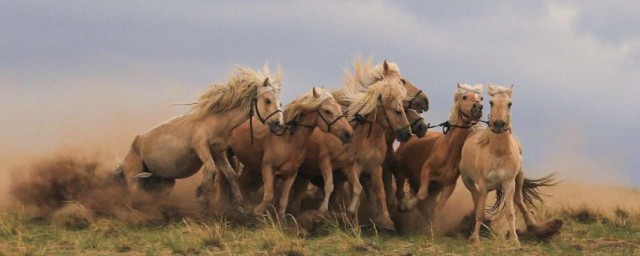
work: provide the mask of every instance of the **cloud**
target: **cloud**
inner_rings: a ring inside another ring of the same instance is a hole
[[[0,108],[21,110],[0,112],[1,121],[13,123],[2,128],[10,131],[3,141],[26,140],[37,130],[52,135],[60,130],[51,129],[52,115],[66,121],[90,115],[91,111],[109,112],[108,104],[115,101],[129,111],[162,106],[171,102],[192,100],[208,83],[223,81],[234,63],[259,67],[265,62],[280,63],[285,71],[283,98],[285,103],[314,86],[338,87],[341,82],[343,69],[349,67],[354,55],[375,55],[377,61],[388,59],[398,62],[404,76],[429,93],[433,109],[426,115],[433,124],[446,118],[455,84],[459,82],[513,84],[517,87],[514,97],[514,121],[534,170],[541,169],[552,151],[562,147],[562,130],[569,125],[583,133],[585,150],[576,157],[592,157],[602,152],[620,152],[620,167],[630,173],[640,161],[622,152],[638,152],[638,147],[628,141],[638,141],[635,133],[640,127],[635,97],[640,94],[635,82],[640,80],[640,18],[635,13],[640,4],[604,2],[595,3],[538,1],[451,3],[420,3],[381,1],[264,2],[244,1],[228,3],[200,2],[135,2],[127,1],[56,3],[35,3],[19,1],[8,3],[0,12],[0,27],[6,32],[0,40],[1,68],[0,90]],[[64,114],[66,110],[93,104],[101,107],[84,112],[77,108],[71,117]],[[91,101],[77,98],[100,95],[93,88],[107,96]],[[35,129],[29,120],[44,120]],[[178,109],[164,113],[181,113]]]

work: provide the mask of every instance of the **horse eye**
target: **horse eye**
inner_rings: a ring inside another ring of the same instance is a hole
[[[404,79],[400,79],[400,80],[403,85],[407,83],[406,82]]]
[[[467,98],[467,96],[465,95],[461,98],[464,100],[468,99]]]
[[[271,104],[271,100],[270,99],[266,99],[265,102],[265,104]]]
[[[395,110],[396,114],[401,115],[401,111],[399,110]]]
[[[324,110],[324,113],[326,114],[330,114],[332,113],[328,110]]]
[[[493,104],[493,101],[490,101],[490,105],[493,106],[494,102]]]
[[[279,107],[282,107],[283,104],[281,103],[279,103]]]
[[[485,100],[484,99],[481,95],[480,100],[481,101]]]
[[[512,106],[512,102],[509,102],[508,105],[508,107],[511,107]]]

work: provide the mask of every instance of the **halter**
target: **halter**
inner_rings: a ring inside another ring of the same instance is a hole
[[[373,121],[369,121],[366,117],[361,115],[358,113],[354,114],[354,118],[351,122],[355,121],[357,122],[355,127],[353,128],[356,128],[358,124],[363,123],[368,123],[369,125],[369,129],[367,137],[369,139],[372,131],[372,127]],[[389,128],[392,128],[392,126],[389,119],[385,109],[383,107],[383,114],[386,116],[384,117],[387,122],[389,126]],[[394,130],[394,133],[398,133],[398,132],[411,127],[413,125],[408,125],[404,127],[399,128],[401,129]],[[376,120],[377,116],[377,107],[376,107],[373,120]],[[382,103],[380,99],[378,99],[379,103],[383,104]]]
[[[419,122],[424,120],[424,118],[420,117],[417,119],[413,122],[412,122],[410,126],[413,131],[413,126],[414,126]]]
[[[346,115],[344,114],[337,117],[333,120],[330,122],[323,116],[319,110],[315,110],[318,115],[324,122],[327,126],[327,132],[331,134],[331,126],[337,122],[342,118],[346,118]],[[290,130],[290,134],[293,134],[296,126],[299,126],[311,129],[314,129],[316,126],[298,123],[297,119],[299,116],[295,119],[287,123],[288,127],[291,126]],[[283,134],[279,134],[279,136],[281,135]]]
[[[255,109],[255,116],[257,116],[259,120],[262,124],[265,124],[267,120],[276,114],[282,112],[282,110],[278,109],[273,112],[266,117],[267,118],[262,118],[262,117],[258,108],[257,99],[258,98],[254,98],[251,103],[250,111],[249,116],[250,127],[251,141],[251,145],[253,145],[254,138],[253,133],[252,117],[254,116],[254,107]]]
[[[424,91],[420,90],[412,97],[414,98],[410,98],[412,99],[408,101],[409,104],[407,108],[411,108],[413,106],[414,102],[417,98],[417,96],[423,92]]]
[[[509,121],[509,126],[501,132],[497,132],[493,130],[491,123],[491,115],[488,115],[488,121],[483,121],[481,122],[486,123],[489,128],[490,131],[495,134],[499,134],[498,135],[508,131],[511,131],[511,126]]]

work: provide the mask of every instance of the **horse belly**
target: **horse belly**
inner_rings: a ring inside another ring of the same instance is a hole
[[[202,162],[197,155],[194,150],[189,147],[177,147],[165,146],[156,148],[151,152],[147,153],[144,157],[143,161],[150,172],[161,177],[167,178],[180,179],[189,177],[196,173],[202,166]]]

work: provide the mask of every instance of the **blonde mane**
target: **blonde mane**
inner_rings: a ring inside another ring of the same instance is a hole
[[[319,95],[319,97],[315,97],[312,92],[307,93],[297,98],[289,104],[285,106],[283,111],[285,122],[289,122],[294,119],[300,114],[312,111],[318,108],[324,101],[329,99],[333,99],[333,95],[323,88],[314,88]]]
[[[279,94],[282,75],[282,70],[278,67],[273,77],[270,76],[269,64],[265,64],[261,72],[253,70],[247,67],[237,66],[233,71],[225,84],[214,84],[208,87],[199,97],[189,113],[197,118],[203,117],[209,114],[218,113],[238,107],[245,108],[249,111],[251,101],[261,94],[268,91],[274,91]],[[263,85],[266,78],[269,78],[269,86],[265,87]]]
[[[471,92],[478,94],[482,94],[482,84],[477,84],[473,86],[466,84],[459,84],[459,86],[456,90],[454,94],[454,104],[450,112],[449,123],[455,125],[456,125],[458,121],[460,108],[464,100],[462,99],[464,94]]]
[[[362,92],[367,91],[368,87],[384,79],[384,68],[383,63],[373,66],[372,58],[370,55],[364,62],[361,58],[357,57],[354,62],[354,71],[352,74],[349,70],[345,70],[344,86],[356,92]],[[390,75],[394,75],[401,76],[398,65],[393,62],[387,62],[389,70],[388,71]]]
[[[376,108],[380,99],[383,101],[391,101],[396,104],[395,108],[402,108],[402,103],[406,95],[406,90],[403,86],[397,85],[391,85],[381,81],[377,81],[365,91],[356,93],[351,104],[349,106],[347,110],[348,116],[348,120],[353,120],[356,114],[365,115],[373,112]]]

